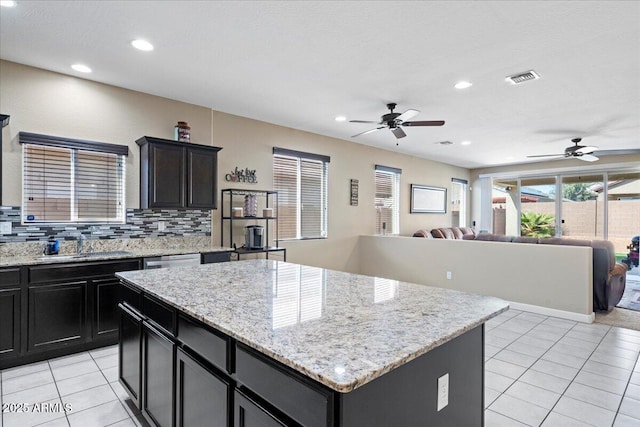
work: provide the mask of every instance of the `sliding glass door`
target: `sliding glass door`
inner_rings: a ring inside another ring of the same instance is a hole
[[[599,197],[604,191],[603,174],[593,175],[568,176],[562,177],[562,192],[560,236],[575,239],[604,239],[604,220],[605,200]]]
[[[640,234],[640,173],[634,172],[628,173],[613,173],[608,175],[607,184],[607,192],[606,199],[608,208],[607,223],[607,239],[614,244],[617,254],[623,254],[625,258],[629,251],[627,247],[631,242],[632,237]],[[601,193],[600,197],[604,200],[605,195]]]
[[[542,178],[535,178],[521,179],[520,196],[520,236],[543,237],[553,237],[556,233],[556,177],[544,177]]]

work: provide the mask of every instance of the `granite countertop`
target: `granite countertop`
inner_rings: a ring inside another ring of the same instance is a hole
[[[214,246],[207,244],[188,247],[173,247],[169,246],[160,248],[132,248],[109,250],[103,251],[97,250],[92,254],[81,256],[75,255],[71,252],[68,254],[45,256],[41,255],[26,255],[22,254],[9,256],[0,256],[0,267],[12,267],[26,265],[32,265],[49,264],[69,262],[81,262],[111,260],[116,259],[138,258],[168,255],[232,251],[234,249],[223,247]]]
[[[499,298],[479,296],[463,292],[347,273],[290,263],[260,259],[186,267],[117,273],[118,277],[192,316],[313,379],[339,392],[349,392],[479,325],[509,308],[508,304]]]

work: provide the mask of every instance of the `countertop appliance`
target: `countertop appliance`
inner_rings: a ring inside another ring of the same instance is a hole
[[[170,268],[174,267],[193,266],[200,265],[201,261],[201,256],[198,252],[193,254],[167,255],[163,256],[144,258],[143,265],[143,269]]]
[[[259,225],[250,225],[245,227],[245,247],[248,249],[263,249],[265,245],[264,242],[264,227]]]

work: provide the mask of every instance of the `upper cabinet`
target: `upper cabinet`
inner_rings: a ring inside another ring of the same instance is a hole
[[[141,150],[140,165],[140,208],[179,208],[212,209],[217,208],[217,153],[222,148],[188,143],[145,136],[136,141]]]

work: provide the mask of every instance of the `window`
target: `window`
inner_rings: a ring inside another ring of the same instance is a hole
[[[273,147],[273,170],[274,188],[278,193],[278,239],[284,239],[327,238],[327,209],[328,165],[331,157],[301,152]]]
[[[392,168],[379,165],[375,165],[375,191],[376,227],[376,233],[381,234],[391,233],[392,234],[399,234],[399,194],[401,169]]]
[[[452,178],[452,184],[451,201],[452,207],[451,211],[452,219],[452,227],[466,227],[466,220],[467,214],[466,210],[467,188],[468,182],[462,179]]]
[[[59,138],[20,132],[20,141],[23,145],[23,223],[124,223],[125,156],[128,152],[128,147],[116,145]]]

